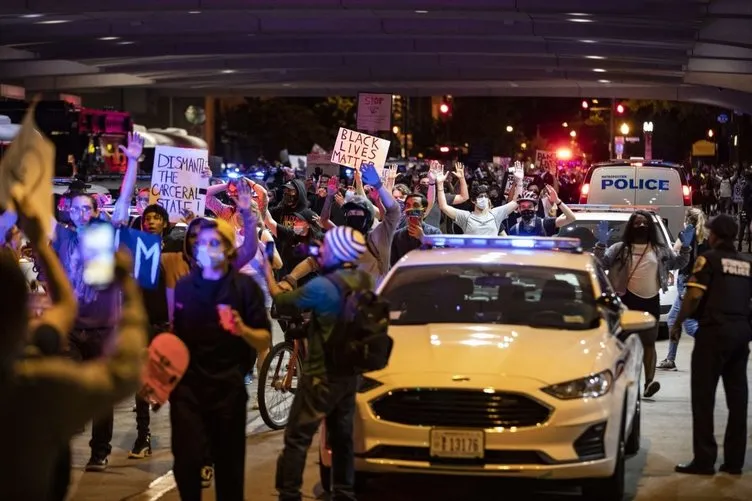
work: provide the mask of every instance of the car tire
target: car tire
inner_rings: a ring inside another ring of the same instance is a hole
[[[319,452],[319,466],[320,482],[323,490],[327,493],[331,493],[331,468],[325,465],[322,458]]]
[[[623,501],[625,493],[625,485],[626,459],[624,433],[623,424],[619,441],[616,462],[612,475],[608,477],[588,479],[582,484],[582,498],[587,501]]]
[[[641,409],[642,401],[641,395],[638,391],[635,414],[634,413],[632,429],[625,443],[625,453],[628,458],[635,455],[639,452],[641,444]]]

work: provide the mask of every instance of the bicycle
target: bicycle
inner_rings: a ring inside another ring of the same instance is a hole
[[[299,374],[302,374],[302,361],[305,357],[305,344],[303,340],[309,319],[303,314],[296,313],[291,315],[280,314],[274,317],[284,324],[285,340],[272,348],[263,363],[259,375],[257,394],[260,415],[265,424],[275,431],[284,428],[288,421],[290,409],[297,387]]]

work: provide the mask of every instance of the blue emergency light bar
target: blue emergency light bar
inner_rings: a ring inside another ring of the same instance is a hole
[[[454,236],[444,235],[424,235],[422,242],[423,246],[428,247],[480,249],[521,249],[567,251],[575,253],[582,253],[580,240],[576,238],[534,237],[484,237],[468,235],[458,235]]]

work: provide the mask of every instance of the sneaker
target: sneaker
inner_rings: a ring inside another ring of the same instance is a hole
[[[659,382],[655,381],[651,381],[650,383],[646,385],[644,393],[644,397],[646,398],[650,398],[654,395],[659,391],[661,387]]]
[[[100,457],[92,455],[87,464],[84,471],[91,472],[102,472],[106,470],[108,463],[108,457]]]
[[[661,361],[657,366],[658,369],[677,371],[677,368],[674,361],[666,359],[666,360]]]
[[[259,410],[259,406],[258,395],[256,392],[252,397],[251,406],[251,410]]]
[[[245,383],[245,385],[251,385],[253,381],[252,376],[250,373],[248,375],[247,373],[244,379]]]
[[[147,433],[146,435],[139,435],[136,440],[131,450],[128,455],[128,459],[142,459],[151,456],[152,452],[151,444],[150,439],[150,434]]]
[[[204,466],[201,471],[202,488],[207,489],[211,487],[213,478],[214,471],[213,466]]]

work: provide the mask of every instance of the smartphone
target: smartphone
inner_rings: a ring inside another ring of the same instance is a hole
[[[94,222],[84,228],[81,235],[80,246],[81,258],[83,262],[83,280],[86,285],[98,288],[106,288],[114,282],[115,262],[115,228],[108,222]]]
[[[265,244],[265,254],[267,259],[270,264],[272,264],[274,259],[275,246],[275,242],[274,241],[270,241]]]

